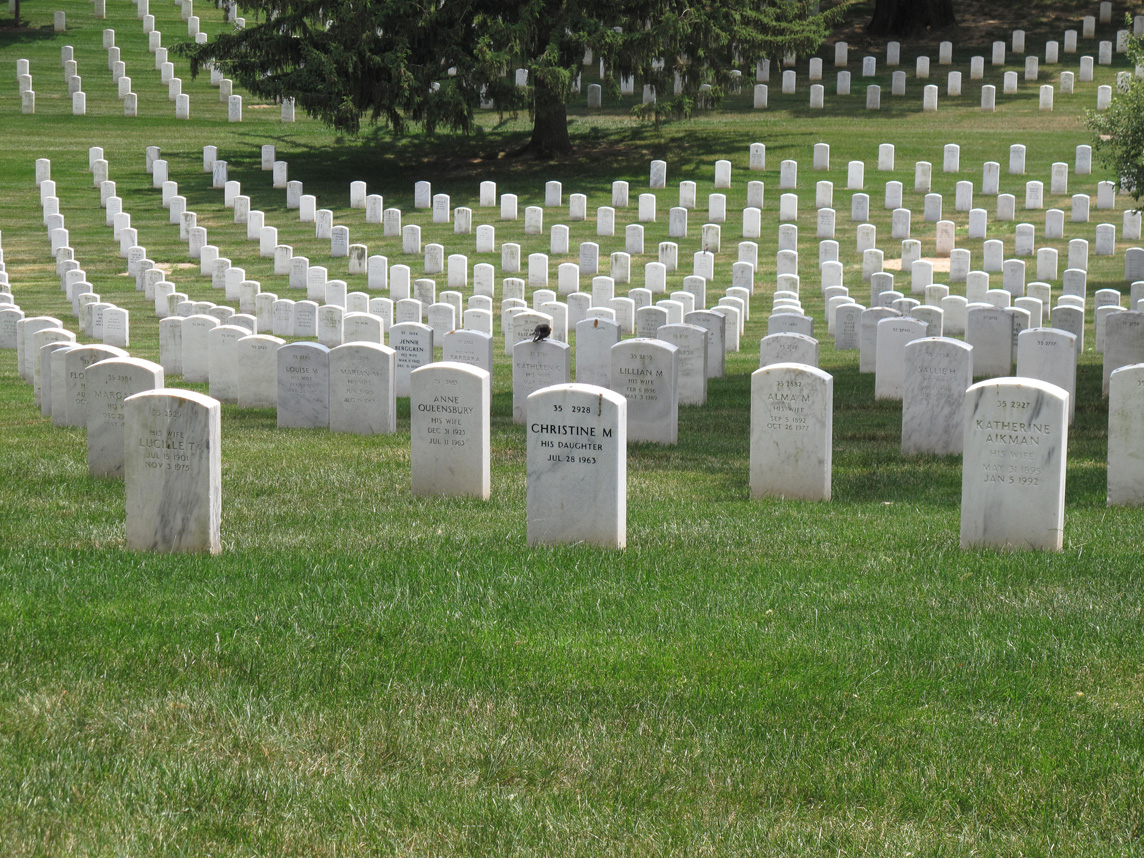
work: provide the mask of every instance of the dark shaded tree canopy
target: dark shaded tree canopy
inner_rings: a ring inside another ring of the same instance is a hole
[[[657,100],[651,112],[658,117],[687,115],[695,104],[700,86],[709,85],[712,102],[722,95],[733,69],[761,58],[816,51],[848,2],[818,13],[812,0],[720,0],[701,6],[678,0],[253,0],[247,5],[260,20],[206,44],[182,44],[176,49],[190,58],[193,74],[210,62],[261,98],[293,98],[299,108],[337,129],[356,132],[363,117],[387,123],[400,134],[414,123],[430,134],[439,127],[465,131],[472,130],[475,110],[484,102],[502,111],[529,110],[534,120],[530,150],[544,157],[570,149],[565,110],[588,50],[604,62],[610,85],[618,93],[618,77],[633,75],[656,88]],[[516,67],[528,70],[528,87],[516,87],[511,76]],[[674,93],[676,75],[682,91]]]
[[[872,18],[866,30],[872,35],[885,36],[910,37],[921,36],[931,29],[939,29],[956,24],[953,0],[876,0]]]

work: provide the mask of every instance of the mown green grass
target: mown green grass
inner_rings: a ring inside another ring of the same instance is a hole
[[[634,205],[616,220],[630,223],[653,157],[670,163],[648,249],[663,239],[678,180],[696,180],[702,209],[718,157],[734,161],[730,213],[744,205],[748,144],[768,146],[766,217],[748,335],[703,409],[682,409],[678,447],[630,445],[627,550],[525,546],[524,433],[511,423],[510,367],[498,350],[493,403],[493,494],[489,501],[415,499],[409,492],[409,406],[402,406],[396,435],[366,438],[276,428],[274,412],[223,407],[223,555],[218,557],[145,555],[123,549],[123,484],[88,477],[83,431],[50,427],[15,374],[15,355],[0,352],[0,838],[9,855],[273,855],[1136,854],[1144,851],[1140,511],[1105,508],[1105,418],[1097,354],[1082,357],[1076,423],[1070,431],[1065,541],[1061,554],[959,551],[960,459],[899,456],[900,406],[873,400],[873,382],[821,332],[821,365],[835,376],[834,500],[827,504],[748,500],[748,386],[771,297],[780,160],[799,159],[805,303],[823,325],[815,277],[813,182],[833,180],[847,284],[863,298],[845,182],[847,160],[864,159],[873,220],[892,259],[881,184],[902,180],[916,238],[934,248],[912,180],[915,159],[934,162],[934,187],[950,200],[956,179],[979,181],[982,160],[996,160],[1021,212],[1024,179],[1005,174],[1010,141],[1028,144],[1028,178],[1042,178],[1086,139],[1078,111],[1095,103],[1095,84],[1041,115],[1031,86],[985,117],[971,94],[922,116],[919,84],[896,100],[880,67],[884,110],[867,114],[855,59],[854,95],[811,115],[804,75],[798,96],[782,97],[773,79],[770,111],[751,112],[747,92],[720,111],[658,128],[631,122],[624,104],[594,116],[572,105],[577,154],[555,165],[498,157],[526,139],[526,121],[490,118],[478,137],[394,140],[381,130],[345,141],[307,120],[283,127],[274,108],[247,107],[245,123],[230,126],[206,79],[185,82],[195,121],[178,124],[140,45],[132,4],[109,8],[144,116],[121,119],[89,6],[66,0],[72,32],[50,34],[50,11],[24,6],[32,31],[0,34],[0,69],[28,56],[40,95],[35,117],[20,116],[14,74],[0,74],[0,231],[13,291],[24,308],[71,320],[49,258],[32,171],[35,157],[49,157],[77,252],[97,289],[132,311],[132,354],[157,359],[157,321],[125,279],[87,171],[87,146],[103,145],[113,178],[153,259],[180,264],[186,255],[143,169],[143,147],[158,144],[211,241],[270,289],[287,290],[233,226],[201,165],[202,146],[211,143],[296,253],[329,257],[258,168],[260,144],[274,142],[296,178],[374,251],[420,268],[348,208],[348,181],[361,178],[451,251],[473,246],[412,212],[413,181],[427,178],[456,205],[474,205],[483,178],[535,205],[548,178],[605,206],[613,179],[630,180]],[[60,44],[75,44],[91,116],[72,118],[58,64]],[[1122,254],[1090,259],[1089,288],[1125,288]],[[723,293],[740,224],[728,219],[713,297]],[[196,299],[213,296],[197,269],[174,267],[170,278]],[[942,145],[960,143],[962,174],[941,174]],[[875,171],[878,143],[898,144],[893,176]],[[501,240],[521,240],[525,254],[547,249],[547,238],[524,240],[493,217]],[[154,4],[163,33],[180,33],[177,6]],[[831,171],[811,172],[811,146],[831,143]],[[1094,193],[1099,174],[1071,178],[1070,193]],[[705,218],[694,211],[681,269]],[[573,242],[595,239],[592,223],[573,226]],[[201,8],[205,29],[218,30],[222,13]],[[992,223],[989,236],[1011,240],[1012,224]],[[958,45],[960,67],[986,46]],[[363,286],[330,259],[331,274]]]

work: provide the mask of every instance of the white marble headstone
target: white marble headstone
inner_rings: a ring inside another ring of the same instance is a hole
[[[619,394],[593,385],[567,384],[540,389],[529,396],[527,406],[527,540],[530,545],[585,543],[620,549],[626,545],[626,504],[627,400]]]
[[[278,375],[277,410],[277,424],[279,428],[329,428],[330,377],[329,348],[318,343],[304,342],[282,346],[277,351]]]
[[[221,552],[221,403],[207,396],[189,391],[162,389],[137,393],[125,399],[125,438],[126,542],[129,549],[160,552]]]
[[[472,365],[445,361],[421,367],[411,373],[411,464],[412,490],[414,495],[462,495],[488,499],[490,492],[490,427],[491,377],[489,372]]]
[[[903,406],[901,448],[905,455],[927,454],[944,455],[961,453],[964,433],[963,421],[965,392],[972,383],[973,363],[972,347],[960,341],[943,337],[926,337],[907,343],[904,353],[905,375],[902,391]]]
[[[90,365],[85,371],[85,383],[87,399],[87,434],[89,471],[94,476],[123,477],[125,465],[125,399],[137,393],[163,388],[165,375],[162,367],[150,361],[137,358],[107,358]]]
[[[329,427],[331,431],[366,435],[396,432],[396,356],[394,350],[378,343],[352,342],[335,347],[329,351]]]
[[[1112,506],[1138,506],[1144,503],[1144,437],[1140,430],[1140,416],[1144,409],[1144,363],[1120,367],[1112,372],[1109,385],[1107,464],[1107,505]]]
[[[965,403],[961,524],[961,547],[1061,550],[1063,542],[1068,393],[1052,384],[1032,379],[987,379],[968,388]]]
[[[750,490],[752,498],[771,497],[805,500],[829,500],[831,495],[833,398],[833,377],[817,368],[801,364],[779,363],[752,372],[751,383]]]

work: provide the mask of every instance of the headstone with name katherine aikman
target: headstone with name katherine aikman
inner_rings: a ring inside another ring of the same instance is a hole
[[[771,497],[804,500],[829,500],[831,496],[833,400],[833,376],[820,369],[801,364],[779,363],[755,370],[751,375],[750,490],[752,498]]]
[[[1061,550],[1063,542],[1064,507],[1068,417],[1068,392],[1050,383],[1026,378],[993,378],[972,385],[965,396],[961,525],[961,548],[982,547]]]
[[[123,477],[125,464],[125,400],[136,393],[164,388],[165,374],[162,366],[151,361],[137,358],[125,357],[106,359],[90,365],[85,371],[85,380],[87,404],[87,437],[89,470],[92,476]]]
[[[353,342],[333,348],[329,354],[330,392],[329,427],[331,431],[366,435],[392,433],[396,431],[396,355],[393,349],[377,343]]]
[[[161,389],[134,394],[125,400],[125,446],[126,542],[129,549],[160,552],[220,552],[221,492],[221,403],[205,395],[185,390]]]
[[[584,543],[622,549],[626,543],[626,495],[627,401],[622,395],[594,385],[564,384],[535,390],[527,399],[527,541],[529,545]]]
[[[491,373],[476,366],[453,362],[442,361],[415,369],[411,375],[411,474],[413,495],[469,496],[486,499],[490,496],[490,433]]]

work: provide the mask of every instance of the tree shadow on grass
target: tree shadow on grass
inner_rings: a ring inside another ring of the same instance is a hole
[[[0,51],[10,48],[52,39],[56,34],[52,25],[44,25],[39,27],[17,26],[11,19],[0,22]]]
[[[701,121],[681,120],[661,125],[631,122],[611,126],[590,124],[582,116],[570,119],[574,152],[550,162],[508,155],[527,142],[529,132],[519,127],[497,131],[485,128],[471,135],[446,133],[397,136],[384,127],[371,127],[354,137],[336,138],[333,143],[295,138],[285,127],[277,136],[267,136],[263,130],[248,134],[254,154],[262,143],[274,142],[289,159],[292,173],[303,177],[319,196],[325,188],[342,193],[349,180],[360,180],[378,188],[396,189],[398,195],[411,195],[415,181],[431,180],[434,192],[473,194],[475,181],[495,181],[500,191],[542,194],[545,183],[555,175],[576,177],[574,186],[566,180],[564,193],[579,192],[610,198],[613,181],[631,181],[633,195],[646,186],[651,160],[667,160],[669,187],[673,178],[713,170],[714,161],[734,151],[745,151],[752,141],[746,131],[719,129]],[[778,157],[794,145],[785,131],[783,141],[776,141],[773,156]]]

